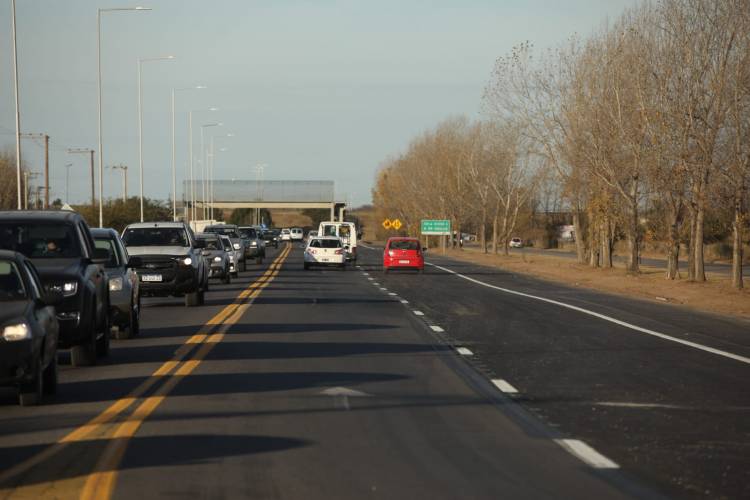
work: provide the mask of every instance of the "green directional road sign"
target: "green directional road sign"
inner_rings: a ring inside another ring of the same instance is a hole
[[[433,220],[425,219],[421,221],[420,229],[422,235],[451,235],[451,227],[450,220]]]

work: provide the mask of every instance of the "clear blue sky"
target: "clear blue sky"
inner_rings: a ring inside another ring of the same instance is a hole
[[[530,39],[538,48],[555,45],[574,33],[589,34],[635,0],[496,1],[445,0],[313,1],[179,0],[17,0],[17,12],[22,131],[43,132],[51,135],[51,196],[65,198],[65,164],[73,162],[70,184],[71,202],[88,198],[88,167],[83,156],[67,155],[66,147],[96,147],[96,8],[145,5],[154,11],[107,14],[103,19],[104,163],[129,165],[129,193],[137,193],[138,171],[136,58],[175,54],[176,61],[144,64],[144,155],[146,196],[167,199],[171,188],[170,149],[170,88],[203,84],[209,89],[178,94],[177,137],[178,180],[182,178],[187,160],[187,110],[216,106],[222,110],[195,116],[197,123],[223,121],[223,129],[206,129],[215,134],[233,132],[236,137],[219,141],[229,150],[216,156],[217,178],[255,178],[252,167],[266,162],[265,179],[334,179],[338,196],[357,205],[369,202],[372,183],[380,161],[403,150],[413,137],[449,115],[477,116],[482,90],[488,79],[495,59],[518,43]],[[12,148],[14,126],[10,23],[10,0],[0,0],[0,148]],[[42,148],[32,140],[24,140],[23,153],[33,171],[42,169]],[[105,170],[105,197],[120,195],[121,174]]]

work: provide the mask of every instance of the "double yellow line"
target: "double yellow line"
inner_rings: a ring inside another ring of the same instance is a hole
[[[192,373],[217,343],[221,342],[228,329],[238,321],[265,287],[269,285],[278,274],[292,247],[287,246],[272,263],[263,275],[240,293],[232,304],[228,305],[206,323],[201,329],[176,350],[172,358],[165,362],[143,382],[126,396],[116,401],[101,413],[86,423],[72,431],[38,454],[0,474],[0,484],[4,484],[56,455],[73,443],[80,442],[109,433],[114,427],[114,432],[103,438],[108,442],[92,472],[86,476],[80,499],[110,499],[114,490],[118,467],[130,441],[142,424],[158,407],[181,380]],[[111,422],[142,398],[142,402],[119,424]],[[142,397],[161,380],[165,380],[151,396]],[[191,352],[194,353],[190,359],[186,359]]]

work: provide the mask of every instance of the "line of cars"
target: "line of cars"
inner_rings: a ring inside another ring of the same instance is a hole
[[[133,337],[140,332],[141,297],[158,296],[184,297],[186,307],[202,305],[212,277],[227,283],[243,269],[250,258],[260,264],[265,256],[265,244],[257,228],[215,225],[196,235],[184,222],[159,222],[131,224],[120,234],[113,229],[91,229],[80,214],[68,211],[0,211],[0,386],[17,386],[20,405],[38,404],[45,393],[54,393],[57,386],[57,349],[69,349],[72,366],[93,365],[110,351],[110,336],[120,339]]]

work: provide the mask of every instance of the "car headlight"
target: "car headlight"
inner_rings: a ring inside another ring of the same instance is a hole
[[[63,282],[65,283],[51,285],[47,287],[49,291],[59,292],[65,297],[73,296],[77,293],[78,283],[74,281],[69,282]]]
[[[27,340],[31,338],[31,330],[29,326],[25,323],[19,323],[17,324],[9,325],[4,327],[2,331],[2,336],[4,340],[9,341],[14,341]]]
[[[188,266],[192,264],[192,258],[190,257],[186,257],[184,258],[180,258],[178,263]]]
[[[109,280],[109,291],[121,291],[123,288],[123,278],[121,277],[114,277]]]
[[[258,245],[257,241],[253,241],[249,244],[252,246],[256,246]]]
[[[217,256],[216,255],[213,259],[214,262],[221,262],[221,257]]]
[[[233,254],[229,254],[229,261],[233,263],[234,261],[234,256]]]
[[[233,243],[233,247],[235,250],[239,250],[240,248],[240,244],[238,243]]]

